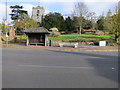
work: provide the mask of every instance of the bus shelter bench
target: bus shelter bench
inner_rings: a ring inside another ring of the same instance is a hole
[[[60,48],[61,47],[66,46],[73,46],[71,47],[77,48],[78,47],[78,43],[59,43]]]

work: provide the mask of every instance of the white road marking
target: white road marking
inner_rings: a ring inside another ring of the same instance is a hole
[[[61,66],[48,66],[36,65],[20,65],[18,66],[25,67],[32,67],[45,68],[56,68],[69,69],[95,69],[92,67],[73,67]]]
[[[88,57],[91,58],[102,58],[100,57]]]
[[[116,69],[114,68],[112,67],[112,69]]]

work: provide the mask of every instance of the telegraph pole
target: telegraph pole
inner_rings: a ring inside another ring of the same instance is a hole
[[[6,44],[8,47],[8,27],[7,23],[8,25],[7,18],[7,0],[6,0],[5,4],[6,10],[6,19],[5,23],[6,35]]]
[[[6,1],[6,22],[7,20],[7,0]]]

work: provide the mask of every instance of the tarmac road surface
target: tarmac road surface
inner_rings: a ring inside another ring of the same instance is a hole
[[[75,52],[55,51],[39,50],[11,49],[3,48],[2,51],[2,87],[5,88],[117,88],[118,86],[118,53],[116,52]]]

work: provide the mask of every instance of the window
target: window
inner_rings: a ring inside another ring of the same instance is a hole
[[[39,14],[36,15],[39,16]]]
[[[39,10],[37,10],[37,14],[39,14]]]
[[[39,16],[39,10],[37,10],[37,16]]]

